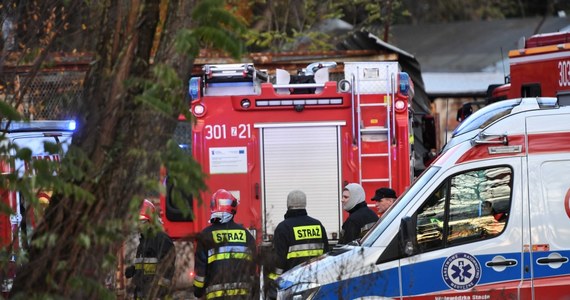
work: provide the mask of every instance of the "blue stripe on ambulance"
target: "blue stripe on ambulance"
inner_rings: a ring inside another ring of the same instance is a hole
[[[417,284],[411,284],[407,286],[403,286],[403,293],[406,295],[419,295],[441,291],[450,290],[443,278],[442,271],[442,267],[446,258],[442,258],[426,262],[420,262],[413,265],[404,266],[402,269],[402,278],[415,278]],[[521,278],[521,269],[520,265],[521,253],[500,253],[502,254],[484,255],[477,255],[476,257],[481,267],[481,272],[480,279],[477,285],[518,280]],[[491,261],[497,255],[502,255],[505,259],[517,261],[517,266],[505,268],[502,272],[495,271],[484,264]],[[438,270],[439,276],[424,276],[429,269],[432,275],[434,270]]]
[[[339,281],[328,285],[322,286],[315,299],[349,299],[372,295],[383,295],[389,297],[399,297],[399,292],[398,269],[394,268],[379,272],[370,274],[346,280]]]
[[[384,271],[335,282],[321,287],[315,299],[338,299],[341,293],[341,298],[345,299],[375,295],[382,295],[388,297],[399,297],[398,268],[393,268]],[[521,252],[475,256],[481,265],[481,277],[477,285],[491,284],[504,282],[519,281],[521,277]],[[449,291],[450,289],[445,283],[440,272],[440,276],[425,276],[426,270],[442,269],[445,258],[424,262],[420,262],[402,267],[402,278],[415,278],[414,283],[403,287],[403,294],[409,296],[436,293],[442,291]],[[559,268],[555,269],[547,265],[537,265],[536,260],[540,257],[546,257],[553,252],[558,253],[565,257],[570,257],[570,251],[534,252],[534,267],[535,279],[564,275],[570,275],[570,262],[564,263]],[[499,272],[484,264],[498,255],[502,255],[505,259],[517,261],[517,266],[509,267]],[[530,262],[530,253],[523,253],[525,262]],[[530,272],[524,272],[525,279],[530,279]]]

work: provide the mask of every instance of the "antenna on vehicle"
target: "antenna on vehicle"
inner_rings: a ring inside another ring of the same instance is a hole
[[[503,51],[503,47],[501,45],[500,49],[501,57],[501,61],[502,65],[505,84],[509,82],[507,82],[507,77],[505,69],[505,63]]]
[[[448,126],[449,104],[449,98],[446,98],[446,110],[445,127],[445,143],[449,142],[448,141],[448,136],[447,138],[448,132]]]

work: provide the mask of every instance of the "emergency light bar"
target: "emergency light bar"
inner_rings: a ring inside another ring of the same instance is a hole
[[[41,121],[2,121],[0,131],[9,133],[16,132],[44,131],[75,131],[76,127],[76,122],[73,120],[67,120],[63,121],[59,120],[43,120]]]
[[[328,98],[326,99],[295,99],[273,100],[256,100],[256,106],[287,106],[308,105],[339,105],[343,104],[343,98],[334,98],[330,99]]]

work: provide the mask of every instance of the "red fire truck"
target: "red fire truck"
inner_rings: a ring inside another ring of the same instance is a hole
[[[522,39],[523,48],[509,51],[510,71],[510,82],[494,89],[492,93],[492,100],[495,101],[523,97],[534,97],[541,96],[552,97],[556,96],[558,92],[570,90],[570,32],[559,32],[553,33],[533,35],[527,40]]]
[[[410,137],[411,133],[409,105],[413,95],[413,85],[407,73],[401,72],[398,62],[346,62],[340,67],[334,62],[313,63],[293,75],[286,71],[261,72],[251,64],[205,65],[201,75],[190,79],[191,111],[197,120],[192,129],[192,154],[207,175],[206,182],[209,190],[201,195],[207,204],[212,192],[222,188],[227,189],[241,201],[235,221],[250,229],[259,242],[269,242],[275,228],[286,212],[286,197],[291,190],[299,189],[307,194],[307,209],[310,215],[322,221],[331,240],[338,239],[344,216],[340,203],[342,188],[348,183],[354,182],[363,184],[369,202],[378,187],[390,186],[400,194],[410,185],[412,170]],[[161,201],[165,231],[173,238],[185,237],[199,232],[208,225],[210,210],[208,204],[199,205],[195,198],[190,201],[194,214],[182,215],[166,194]],[[339,80],[329,80],[334,75],[340,76]],[[337,74],[330,70],[341,70]]]

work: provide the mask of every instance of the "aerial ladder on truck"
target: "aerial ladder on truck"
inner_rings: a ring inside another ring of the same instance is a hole
[[[354,144],[358,146],[359,152],[358,154],[360,167],[359,172],[359,183],[373,183],[386,185],[392,188],[393,174],[393,157],[399,152],[392,148],[397,145],[396,137],[396,110],[391,101],[396,98],[395,77],[397,64],[388,64],[384,66],[385,70],[380,69],[379,72],[384,72],[385,75],[380,78],[367,79],[364,73],[361,74],[362,67],[356,65],[356,69],[352,68],[351,84],[354,88],[351,91],[352,105],[356,110],[353,127],[355,140]],[[374,172],[381,168],[374,168],[375,164],[373,160],[381,157],[386,157],[388,165],[387,168],[387,173]],[[368,89],[377,89],[377,92],[384,95],[381,101],[368,97],[366,91],[368,85]],[[386,123],[380,124],[373,116],[376,115],[383,115]],[[398,102],[399,110],[407,109],[402,101]],[[404,75],[400,80],[408,80]],[[377,143],[382,141],[386,143]],[[371,168],[374,170],[367,170]]]

